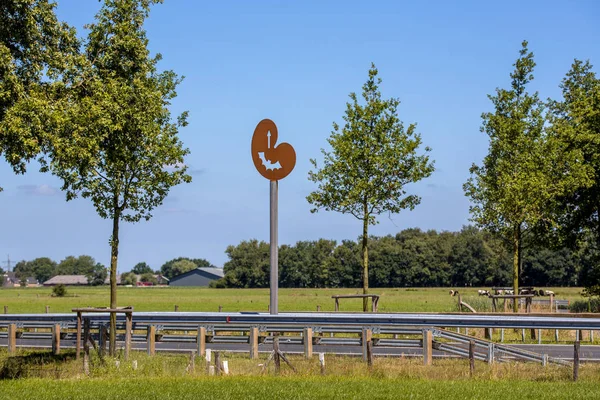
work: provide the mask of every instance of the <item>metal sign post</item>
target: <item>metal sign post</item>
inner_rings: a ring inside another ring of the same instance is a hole
[[[295,151],[292,146],[287,143],[282,143],[276,146],[278,135],[277,128],[273,121],[264,118],[256,127],[252,138],[251,151],[253,162],[256,168],[261,175],[270,181],[270,307],[270,314],[278,314],[278,180],[282,179],[288,175],[294,168],[296,160],[296,156]]]
[[[278,313],[278,181],[270,181],[270,313],[274,315]]]

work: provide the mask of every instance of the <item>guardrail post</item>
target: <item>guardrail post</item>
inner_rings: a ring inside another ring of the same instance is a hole
[[[312,358],[313,352],[313,332],[312,328],[306,328],[305,327],[303,336],[304,346],[304,354],[305,358],[309,359]]]
[[[156,327],[153,325],[149,325],[147,331],[147,354],[151,356],[155,354],[155,343]]]
[[[60,333],[61,329],[59,324],[55,324],[53,325],[52,334],[52,351],[54,355],[58,355],[60,352]]]
[[[493,332],[492,328],[486,328],[484,329],[485,333],[485,339],[491,340],[492,338]]]
[[[555,342],[558,343],[559,341],[559,333],[558,329],[555,329]]]
[[[132,318],[133,316],[131,312],[125,314],[126,319],[126,323],[125,330],[126,328],[125,337],[125,352],[124,357],[126,362],[129,359],[130,349],[131,351],[132,332],[133,327],[132,324]]]
[[[541,329],[538,329],[538,333],[537,331],[538,337],[538,344],[542,344],[542,333]]]
[[[475,359],[474,354],[475,342],[472,340],[470,340],[469,343],[469,352],[470,372],[470,377],[472,377],[474,372],[475,366]]]
[[[206,351],[206,328],[201,326],[199,326],[197,332],[197,352],[199,357],[203,357],[205,355]]]
[[[594,339],[594,331],[592,330],[590,330],[589,335],[590,342],[593,343]]]
[[[16,333],[17,329],[16,328],[16,324],[9,324],[8,327],[8,350],[9,354],[15,354],[16,352]]]
[[[250,359],[258,359],[258,335],[259,337],[258,327],[251,327],[250,330]]]
[[[77,312],[77,319],[76,346],[76,360],[79,359],[80,355],[81,345],[81,341],[82,321],[82,317],[81,312]]]
[[[487,358],[488,364],[493,364],[494,362],[494,345],[493,343],[489,343],[488,348],[488,360]]]
[[[573,372],[573,380],[577,382],[579,374],[580,350],[580,344],[579,340],[574,343],[574,351]]]
[[[372,330],[367,328],[363,328],[362,333],[361,341],[363,352],[363,361],[368,361],[368,350],[367,345],[368,347],[368,342],[371,342],[372,338]]]
[[[428,329],[424,329],[426,330],[423,330],[423,353],[424,365],[432,365],[432,352],[433,348],[432,344],[433,340],[432,331]]]
[[[504,342],[504,328],[501,329],[500,342]]]

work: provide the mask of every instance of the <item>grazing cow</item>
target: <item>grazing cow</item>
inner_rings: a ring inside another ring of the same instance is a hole
[[[504,294],[504,290],[500,289],[497,289],[496,292],[497,295],[502,295]]]
[[[485,290],[478,290],[478,295],[481,296],[488,296],[490,295],[489,291]]]
[[[509,295],[513,295],[514,294],[514,290],[507,290],[506,289],[505,294]]]
[[[549,290],[545,290],[544,293],[544,295],[548,296],[555,295],[555,293],[554,292]]]
[[[454,290],[450,290],[449,293],[451,296],[455,296],[455,291]]]

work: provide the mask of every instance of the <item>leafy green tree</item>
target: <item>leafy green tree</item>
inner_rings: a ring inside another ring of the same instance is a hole
[[[46,281],[56,274],[57,263],[46,257],[42,257],[29,261],[21,261],[16,264],[14,270],[15,274],[20,278],[34,277],[41,283]]]
[[[551,216],[551,205],[554,198],[567,191],[573,181],[574,176],[563,176],[563,166],[570,162],[564,159],[573,153],[564,152],[559,143],[548,136],[544,128],[545,123],[544,106],[537,93],[529,94],[527,87],[533,79],[534,57],[524,41],[511,76],[511,87],[507,89],[496,89],[496,94],[488,96],[496,109],[482,115],[483,123],[481,130],[489,136],[489,151],[481,166],[473,165],[470,170],[471,176],[464,186],[465,192],[472,202],[470,209],[472,219],[478,226],[499,234],[511,245],[513,257],[513,290],[518,293],[520,269],[524,236],[541,226],[554,226]],[[515,313],[519,305],[514,301]]]
[[[121,274],[121,284],[124,285],[130,285],[135,286],[137,283],[137,278],[135,273],[133,272],[128,272]]]
[[[269,286],[269,245],[264,242],[253,239],[249,241],[244,241],[236,246],[228,246],[225,252],[229,259],[224,265],[224,280],[227,287],[240,288],[264,288]]]
[[[142,274],[140,278],[140,282],[149,283],[156,285],[158,284],[158,280],[151,271],[150,273],[146,273]]]
[[[69,256],[60,262],[56,268],[56,275],[87,275],[93,272],[96,266],[96,262],[94,258],[90,256],[86,255],[82,255],[78,257]]]
[[[173,277],[177,276],[197,268],[197,265],[193,262],[190,260],[184,259],[176,262],[172,264],[171,273]]]
[[[86,277],[88,278],[88,284],[92,286],[99,286],[104,284],[108,275],[107,268],[103,265],[97,262],[91,270],[86,273]]]
[[[24,173],[28,162],[46,150],[52,139],[43,118],[53,104],[52,97],[55,93],[56,79],[70,64],[69,58],[77,54],[79,44],[74,29],[58,21],[54,11],[56,3],[45,0],[3,0],[0,4],[0,156],[3,156],[16,173]]]
[[[593,289],[593,286],[600,288],[600,150],[600,88],[600,80],[593,71],[591,63],[575,60],[561,85],[563,100],[559,101],[550,101],[550,117],[551,131],[558,140],[576,156],[561,176],[579,176],[583,174],[584,178],[579,179],[573,190],[567,192],[557,200],[555,209],[559,219],[558,239],[560,243],[565,243],[574,251],[585,251],[582,257],[596,265],[598,272],[592,273],[587,269],[585,282],[589,294],[600,295],[600,289]]]
[[[373,64],[369,71],[369,78],[363,86],[362,96],[365,104],[361,105],[355,93],[351,93],[344,118],[345,124],[341,128],[337,123],[333,123],[333,130],[328,142],[331,147],[331,151],[322,150],[324,157],[323,167],[319,169],[316,160],[310,160],[316,170],[309,172],[309,180],[318,184],[318,189],[307,197],[308,202],[316,208],[311,211],[315,212],[319,209],[351,214],[363,223],[362,242],[363,284],[363,293],[367,293],[369,285],[368,252],[368,226],[376,223],[376,216],[384,212],[397,213],[407,208],[412,209],[421,202],[419,196],[406,194],[405,186],[431,175],[434,169],[427,155],[419,155],[418,150],[421,143],[421,136],[416,131],[416,124],[411,124],[406,130],[396,114],[400,100],[393,98],[383,101],[379,88],[381,81],[377,76],[377,70]],[[363,310],[367,312],[367,298],[363,303]],[[431,151],[427,146],[424,153]]]
[[[360,287],[361,283],[361,277],[362,269],[360,253],[360,249],[355,241],[345,240],[333,250],[333,254],[325,260],[327,272],[327,282],[326,287],[341,288],[351,288]]]
[[[192,268],[188,263],[188,269],[183,272],[186,272],[191,269],[197,268],[214,267],[210,262],[204,259],[192,259],[185,257],[179,257],[168,261],[162,265],[160,270],[156,273],[162,275],[169,279],[181,273],[182,269],[178,267],[177,271],[173,271],[174,264],[180,261],[188,261],[196,265]]]
[[[153,273],[153,271],[148,264],[144,262],[140,262],[134,266],[131,272],[132,272],[137,275],[141,275],[147,273]]]
[[[80,195],[91,200],[100,216],[112,220],[110,279],[110,308],[117,307],[116,278],[118,262],[120,221],[135,222],[152,218],[151,212],[162,203],[172,186],[191,180],[184,162],[184,156],[189,153],[178,138],[178,128],[186,125],[187,113],[182,113],[174,123],[169,110],[170,100],[176,96],[176,87],[181,81],[173,71],[157,72],[157,64],[162,56],[150,57],[147,38],[143,25],[155,0],[107,0],[96,16],[96,22],[88,27],[90,31],[85,46],[85,60],[69,79],[71,105],[68,110],[68,123],[61,124],[64,128],[59,142],[53,149],[50,170],[62,180],[68,201]],[[110,324],[109,353],[114,356],[116,347],[115,331],[116,315],[111,315]]]

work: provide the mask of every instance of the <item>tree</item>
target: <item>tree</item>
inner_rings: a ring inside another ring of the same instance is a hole
[[[171,273],[173,277],[177,276],[189,271],[193,270],[197,268],[197,265],[193,262],[190,260],[184,259],[176,262],[172,264],[172,266]]]
[[[189,153],[178,138],[178,128],[186,125],[187,113],[182,113],[174,123],[169,110],[170,100],[176,96],[175,89],[181,81],[173,71],[157,72],[157,64],[162,56],[150,57],[147,38],[143,25],[152,5],[159,0],[106,0],[96,17],[96,22],[88,27],[90,31],[85,46],[85,62],[81,62],[65,84],[69,89],[70,102],[66,114],[69,121],[61,124],[60,141],[53,147],[50,168],[63,182],[68,201],[80,195],[91,200],[100,216],[112,220],[110,279],[110,308],[117,307],[116,279],[119,247],[119,225],[121,221],[134,223],[152,217],[151,211],[161,204],[172,186],[191,181],[183,157]],[[113,313],[110,320],[109,352],[115,354],[116,346],[115,331],[116,317]]]
[[[144,262],[139,262],[141,263],[136,264],[132,270],[131,272],[132,272],[137,275],[141,275],[147,273],[153,273],[153,271],[148,264]]]
[[[88,284],[92,286],[96,286],[103,285],[105,282],[108,274],[107,270],[105,266],[97,262],[92,269],[85,274],[88,279]]]
[[[406,194],[405,186],[431,175],[434,168],[427,155],[430,150],[427,146],[423,155],[418,155],[418,149],[421,144],[421,136],[416,131],[416,124],[411,124],[406,130],[397,115],[398,99],[382,100],[379,88],[382,79],[377,77],[378,71],[372,63],[367,81],[363,86],[362,96],[365,104],[361,105],[355,92],[350,94],[351,102],[347,103],[344,127],[340,127],[337,123],[333,123],[333,130],[328,141],[332,151],[321,150],[324,156],[323,168],[319,169],[316,160],[310,160],[316,170],[309,172],[309,180],[318,184],[318,189],[307,197],[308,202],[315,207],[312,212],[322,209],[351,214],[363,223],[362,241],[363,293],[367,294],[369,285],[368,254],[368,226],[376,223],[376,216],[384,212],[397,213],[406,208],[412,209],[421,202],[419,196]],[[363,303],[363,310],[367,312],[367,298]]]
[[[473,221],[479,226],[493,232],[499,233],[512,246],[513,262],[513,282],[514,292],[518,294],[519,280],[519,270],[521,263],[524,234],[529,233],[541,225],[553,226],[549,210],[552,199],[565,190],[567,181],[556,177],[560,176],[561,150],[546,134],[545,129],[544,105],[539,99],[537,92],[533,94],[527,93],[527,86],[533,79],[533,72],[535,65],[533,52],[529,52],[526,41],[524,41],[512,73],[510,89],[496,89],[496,94],[488,96],[495,108],[495,112],[482,113],[483,124],[480,130],[489,136],[489,154],[484,158],[482,166],[473,165],[470,170],[471,176],[464,186],[465,192],[472,202],[470,209]],[[514,301],[514,312],[518,311],[518,304]]]
[[[56,3],[52,3],[48,0],[3,0],[0,4],[0,152],[16,173],[24,173],[28,162],[46,150],[52,139],[43,118],[53,105],[52,96],[55,92],[56,79],[70,63],[69,58],[76,54],[79,45],[73,28],[57,20],[54,10]]]
[[[158,280],[151,272],[149,273],[145,273],[140,277],[140,281],[146,283],[150,283],[154,285],[156,285],[158,284]]]
[[[572,250],[585,249],[585,258],[595,261],[596,268],[600,269],[600,217],[600,137],[600,80],[593,71],[591,63],[575,60],[561,85],[563,101],[550,101],[550,120],[552,132],[563,145],[575,153],[575,161],[570,164],[563,176],[584,174],[584,178],[580,178],[574,189],[565,193],[556,203],[555,209],[559,223],[558,237],[559,243],[566,243]],[[592,279],[600,276],[600,271],[587,276],[585,283],[589,294],[600,295],[600,290],[593,290],[592,286],[600,288],[600,279]]]
[[[46,257],[40,257],[42,258],[37,258],[31,261],[21,261],[16,264],[14,270],[15,274],[20,278],[25,278],[33,276],[41,283],[46,281],[56,274],[57,267],[57,263]]]
[[[132,272],[129,272],[121,274],[121,284],[124,285],[130,285],[135,286],[137,282],[137,278],[135,273]]]
[[[228,246],[225,252],[230,259],[224,265],[224,279],[226,287],[241,288],[264,288],[269,286],[269,245],[263,241],[253,239],[249,241],[244,241],[236,246]]]
[[[56,275],[87,275],[93,272],[96,266],[96,262],[94,258],[90,256],[86,255],[82,255],[78,257],[69,256],[60,262],[56,268]]]
[[[196,268],[215,267],[211,263],[204,259],[192,259],[185,257],[179,257],[168,261],[162,265],[160,271],[156,271],[157,274],[161,274],[170,280],[173,277],[182,273],[181,271],[187,272],[188,270],[192,269]],[[175,272],[173,269],[174,265],[180,261],[188,261],[194,264],[194,267],[192,268],[191,265],[186,263],[187,267],[181,268],[179,267]]]

